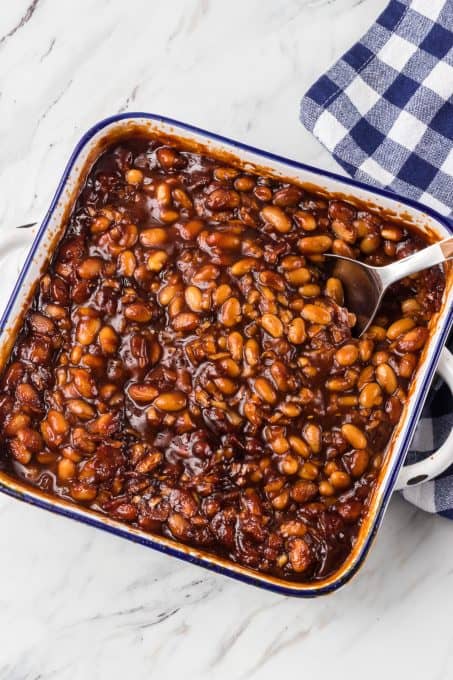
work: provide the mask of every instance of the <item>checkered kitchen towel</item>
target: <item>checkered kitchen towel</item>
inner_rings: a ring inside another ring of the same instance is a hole
[[[392,0],[365,36],[336,63],[308,90],[301,103],[301,121],[325,146],[344,169],[356,179],[385,188],[418,200],[447,216],[453,214],[453,0]],[[435,450],[447,437],[453,425],[453,399],[446,386],[438,382],[433,385],[408,457],[409,463],[425,457]],[[405,498],[427,511],[436,512],[453,518],[453,465],[441,478],[404,492]]]

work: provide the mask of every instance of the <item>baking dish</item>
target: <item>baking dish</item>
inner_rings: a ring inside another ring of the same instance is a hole
[[[395,218],[409,220],[432,238],[441,238],[451,233],[448,222],[433,211],[406,200],[399,200],[388,193],[370,189],[359,183],[263,152],[177,122],[154,115],[138,113],[121,115],[103,121],[87,132],[72,155],[48,212],[39,230],[1,321],[0,354],[3,363],[7,358],[24,310],[39,276],[64,229],[66,218],[89,167],[107,143],[138,131],[156,135],[169,141],[173,140],[190,150],[200,150],[250,169],[255,169],[314,188],[318,191],[367,203],[371,207]],[[308,597],[330,592],[348,580],[363,561],[379,525],[392,491],[397,485],[397,476],[412,436],[429,383],[433,375],[447,333],[452,322],[453,282],[452,271],[447,271],[447,283],[441,310],[433,319],[430,337],[401,420],[393,435],[367,515],[354,548],[344,564],[331,577],[311,583],[295,583],[260,573],[160,536],[154,536],[58,498],[49,496],[5,474],[0,472],[0,489],[10,495],[112,532],[168,553],[240,579],[281,593]],[[409,481],[420,481],[445,468],[450,460],[450,440],[430,461],[408,468]],[[453,373],[450,360],[445,353],[441,370],[453,387]]]

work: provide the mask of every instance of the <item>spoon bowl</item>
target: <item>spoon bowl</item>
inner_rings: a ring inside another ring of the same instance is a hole
[[[341,281],[344,290],[345,304],[349,311],[355,314],[357,319],[354,330],[359,337],[364,333],[373,321],[383,296],[390,285],[405,277],[453,258],[453,237],[433,244],[407,257],[388,265],[379,267],[368,265],[360,261],[333,254],[325,254],[330,260],[334,260],[332,274]]]

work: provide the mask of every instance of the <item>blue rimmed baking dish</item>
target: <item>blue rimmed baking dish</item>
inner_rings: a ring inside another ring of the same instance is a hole
[[[160,137],[191,150],[200,150],[244,167],[308,186],[312,189],[367,204],[373,210],[408,221],[432,237],[442,238],[453,233],[448,221],[434,211],[416,203],[315,168],[262,151],[176,121],[146,113],[121,114],[101,121],[84,135],[72,154],[48,211],[40,227],[0,322],[0,369],[7,359],[34,287],[65,229],[67,218],[90,167],[104,148],[112,141],[138,132]],[[431,320],[430,336],[400,421],[393,433],[367,515],[362,524],[353,550],[338,570],[328,578],[308,583],[289,581],[260,573],[227,560],[158,535],[153,535],[111,519],[101,514],[38,490],[4,472],[0,472],[0,490],[24,501],[83,522],[254,585],[288,595],[311,597],[331,592],[346,582],[362,564],[376,534],[392,492],[396,488],[398,475],[414,431],[431,380],[439,360],[446,337],[453,320],[453,273],[450,267],[446,270],[447,282],[441,309]],[[453,453],[451,440],[440,454],[432,459],[431,466],[446,467]],[[443,357],[443,372],[453,386],[452,357]],[[424,469],[411,470],[410,476],[419,478]]]

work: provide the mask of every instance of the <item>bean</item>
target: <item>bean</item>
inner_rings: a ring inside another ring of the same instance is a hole
[[[289,341],[293,344],[300,344],[304,342],[306,338],[306,333],[304,319],[298,317],[289,323],[287,336]]]
[[[404,233],[402,229],[398,227],[394,226],[390,226],[386,225],[385,227],[381,229],[381,234],[382,238],[392,241],[398,242],[403,239]]]
[[[396,425],[399,421],[401,417],[403,406],[402,401],[396,396],[392,396],[387,399],[385,406],[385,412],[389,419],[391,424]]]
[[[255,181],[252,177],[242,176],[236,179],[234,183],[235,189],[242,192],[248,192],[253,189],[255,185]]]
[[[147,263],[147,270],[155,272],[160,272],[164,267],[168,259],[168,255],[165,251],[161,250],[157,250],[152,252],[148,258]]]
[[[396,321],[391,324],[387,330],[387,337],[391,340],[396,340],[400,336],[415,327],[415,323],[413,319],[408,317],[406,317]]]
[[[279,407],[282,413],[288,418],[297,418],[300,414],[302,409],[299,405],[289,401],[279,405]]]
[[[13,457],[23,465],[27,465],[31,461],[32,457],[32,452],[21,442],[17,439],[14,439],[9,442],[9,446]]]
[[[298,286],[303,285],[307,283],[311,280],[311,273],[308,268],[300,267],[289,271],[285,273],[285,277],[291,285]]]
[[[157,227],[153,228],[146,229],[141,232],[139,237],[141,244],[145,247],[153,248],[161,246],[165,244],[167,240],[168,236],[166,230],[162,228]]]
[[[270,335],[275,338],[281,337],[283,334],[283,325],[279,318],[275,314],[266,313],[262,315],[261,324],[264,330]]]
[[[191,310],[195,312],[201,312],[203,308],[202,303],[202,295],[201,290],[194,286],[189,286],[185,291],[185,299],[186,303]]]
[[[410,298],[405,300],[401,303],[401,307],[403,314],[408,315],[415,314],[421,310],[421,306],[419,302],[414,298]]]
[[[165,392],[159,395],[154,401],[154,406],[163,411],[170,412],[179,411],[185,408],[187,401],[186,396],[182,392],[176,391],[171,392]]]
[[[295,520],[291,520],[280,525],[279,531],[285,538],[297,536],[295,537],[301,537],[305,535],[307,531],[307,526],[300,521]]]
[[[119,341],[117,334],[111,326],[105,326],[100,329],[98,337],[102,352],[105,354],[114,354],[117,349]]]
[[[339,470],[332,473],[329,477],[329,481],[335,490],[343,490],[349,488],[351,485],[351,479],[348,473]]]
[[[286,233],[290,231],[292,227],[292,224],[290,219],[282,209],[275,205],[273,206],[267,206],[261,211],[260,215],[264,222],[268,223],[275,229],[280,233]]]
[[[281,473],[290,476],[296,474],[299,468],[299,463],[297,459],[289,454],[288,454],[281,457],[278,464],[279,469]]]
[[[390,395],[394,393],[398,386],[398,382],[397,377],[394,371],[390,365],[386,363],[383,363],[376,367],[376,377],[377,381],[384,390]]]
[[[172,192],[172,195],[178,205],[187,210],[189,210],[193,207],[193,203],[188,194],[180,187],[176,187]]]
[[[28,320],[31,328],[34,332],[46,335],[52,335],[55,331],[55,325],[53,321],[47,317],[38,313],[34,313],[29,316]]]
[[[214,378],[214,382],[218,389],[224,394],[229,396],[238,391],[239,385],[235,382],[229,378],[224,377]]]
[[[333,496],[335,492],[334,486],[328,481],[326,480],[322,480],[319,484],[319,493],[323,496]]]
[[[358,346],[360,358],[362,362],[368,362],[371,358],[374,348],[374,344],[373,340],[369,338],[366,338],[359,341],[359,345]]]
[[[124,309],[124,315],[128,320],[133,321],[140,323],[145,323],[149,322],[152,318],[152,313],[150,309],[143,303],[134,303],[127,305]]]
[[[126,172],[125,177],[127,183],[133,185],[138,185],[142,183],[144,176],[143,174],[140,170],[133,168]]]
[[[360,406],[364,408],[371,408],[374,406],[379,406],[382,404],[383,400],[381,388],[379,384],[375,382],[370,382],[365,384],[360,393],[359,400]]]
[[[238,250],[241,245],[241,241],[239,237],[233,234],[225,232],[221,232],[220,231],[209,233],[206,239],[206,243],[210,246],[218,248],[223,251],[230,251]]]
[[[66,435],[69,429],[69,425],[67,421],[62,413],[54,409],[50,409],[47,414],[47,418],[42,422],[47,423],[50,428],[55,435]]]
[[[414,371],[417,364],[417,356],[412,353],[406,353],[401,357],[399,365],[399,375],[404,378],[410,379]]]
[[[348,470],[353,477],[357,479],[361,477],[366,471],[369,463],[369,453],[364,449],[356,450],[349,454],[346,454],[344,458]]]
[[[289,390],[290,373],[287,368],[283,362],[277,360],[271,365],[270,370],[271,375],[276,386],[280,391],[285,392]]]
[[[329,277],[326,283],[325,294],[329,297],[333,299],[337,304],[342,305],[344,304],[344,295],[343,286],[340,279],[333,277]]]
[[[301,438],[295,435],[291,435],[289,438],[289,442],[291,447],[296,453],[304,458],[308,458],[310,453],[309,449],[305,441]]]
[[[143,458],[139,462],[134,469],[140,474],[148,474],[157,468],[161,463],[163,459],[163,455],[160,451],[156,451],[148,454]]]
[[[419,350],[424,346],[428,338],[429,333],[427,328],[420,326],[409,331],[398,338],[397,343],[397,349],[401,352],[407,353]]]
[[[93,234],[99,234],[105,232],[109,228],[111,224],[111,220],[110,220],[104,216],[97,216],[93,221],[91,225],[90,229]]]
[[[66,404],[68,411],[72,414],[83,420],[89,420],[95,416],[95,412],[91,405],[81,399],[69,399]]]
[[[309,461],[306,461],[303,465],[299,473],[300,477],[305,480],[313,481],[318,478],[319,472],[318,467]]]
[[[335,356],[337,363],[341,366],[350,366],[354,364],[358,359],[359,351],[356,345],[350,344],[345,345],[336,352]]]
[[[227,340],[227,346],[230,353],[232,357],[235,361],[242,361],[243,343],[242,335],[235,330],[228,335]]]
[[[216,180],[223,182],[228,182],[235,179],[239,175],[239,171],[237,169],[229,167],[218,167],[214,169],[213,175]]]
[[[303,297],[319,297],[321,293],[321,290],[318,284],[307,284],[299,288],[299,294]]]
[[[332,244],[331,249],[334,254],[349,258],[354,260],[354,251],[350,246],[340,239],[335,239]]]
[[[101,323],[100,319],[96,318],[90,318],[86,319],[83,319],[78,323],[76,331],[76,339],[81,345],[86,346],[92,344],[95,340],[98,333],[101,327]]]
[[[305,231],[314,231],[317,227],[315,216],[312,213],[306,212],[300,211],[295,212],[294,217],[299,227]]]
[[[255,339],[251,338],[246,341],[244,350],[245,358],[247,362],[250,366],[255,366],[259,363],[260,353],[260,349],[258,344]]]
[[[182,290],[182,286],[179,284],[170,284],[161,289],[158,295],[158,298],[161,305],[165,306],[169,305],[175,296]]]
[[[321,451],[322,439],[321,434],[321,430],[319,426],[313,423],[309,423],[304,427],[303,432],[303,436],[306,441],[311,449],[314,453],[318,453]]]
[[[83,279],[92,279],[98,277],[102,271],[103,263],[102,259],[97,257],[88,257],[80,263],[77,269],[78,275]]]
[[[123,276],[130,277],[133,275],[137,265],[136,259],[132,251],[127,250],[120,253],[117,260],[118,273]]]
[[[317,494],[318,490],[317,486],[313,482],[305,480],[298,480],[294,485],[290,493],[292,499],[298,503],[305,503],[313,499]]]
[[[247,257],[237,261],[236,263],[231,266],[231,272],[233,276],[242,276],[247,273],[255,269],[257,265],[257,258]]]
[[[365,384],[374,380],[375,371],[373,366],[367,366],[363,368],[359,375],[357,383],[357,386],[360,390]]]
[[[259,281],[265,286],[277,291],[281,292],[285,292],[285,282],[283,278],[277,273],[273,271],[266,270],[259,273]]]
[[[372,234],[367,236],[366,236],[361,240],[360,245],[360,250],[366,255],[370,255],[378,250],[381,244],[381,237],[377,234]]]
[[[228,376],[233,377],[239,377],[241,374],[241,369],[239,365],[233,359],[229,358],[224,358],[219,361],[219,366]]]
[[[212,297],[212,301],[215,306],[221,306],[227,299],[231,297],[232,293],[231,287],[227,284],[222,284],[217,288],[213,290]]]
[[[58,477],[61,482],[65,482],[73,479],[76,475],[76,467],[75,463],[71,460],[67,458],[63,458],[58,462],[57,469],[57,473]]]
[[[192,312],[179,312],[172,320],[172,325],[175,331],[179,331],[183,332],[192,331],[198,327],[199,323],[199,316]]]
[[[263,186],[259,185],[261,186],[256,186],[254,190],[253,191],[254,195],[260,200],[264,202],[270,201],[272,198],[272,191],[267,186]]]
[[[302,310],[301,314],[303,318],[312,323],[323,325],[328,325],[331,321],[331,313],[326,309],[317,305],[313,304],[306,304]]]
[[[348,224],[344,223],[340,220],[333,220],[331,226],[334,233],[336,237],[344,241],[349,244],[355,243],[357,236],[356,229],[352,224]]]
[[[367,440],[365,434],[359,428],[352,424],[347,423],[349,424],[345,424],[341,427],[341,431],[344,437],[348,442],[352,446],[357,449],[365,449],[367,445]]]
[[[240,205],[240,197],[238,193],[233,190],[222,189],[218,188],[210,193],[206,200],[206,205],[210,210],[217,211],[227,209],[234,209]]]
[[[201,266],[198,270],[193,276],[192,279],[193,283],[201,283],[214,280],[218,278],[220,272],[219,268],[212,264]]]
[[[310,255],[323,253],[330,249],[332,245],[332,240],[330,236],[324,235],[305,237],[299,240],[298,245],[299,250],[304,254]]]
[[[289,450],[289,443],[285,436],[280,435],[276,435],[278,436],[272,437],[269,441],[269,443],[274,452],[279,455],[283,454]]]
[[[171,190],[169,185],[165,182],[160,182],[156,188],[155,195],[158,203],[161,208],[170,206],[171,201]]]
[[[286,490],[272,499],[272,505],[275,509],[279,510],[282,510],[288,505],[289,499],[289,492]]]
[[[254,383],[254,387],[256,392],[262,400],[270,404],[274,404],[277,399],[277,395],[274,389],[271,384],[266,378],[261,377],[256,379]]]
[[[189,241],[195,240],[202,230],[204,229],[205,225],[203,221],[198,219],[194,219],[181,224],[175,225],[175,227],[178,227],[179,233],[182,239]]]
[[[128,389],[128,393],[131,399],[138,403],[149,403],[153,401],[158,395],[158,390],[154,386],[149,383],[144,383],[140,384],[136,383],[131,385]]]
[[[273,197],[273,201],[274,205],[281,207],[293,207],[297,205],[300,201],[302,197],[303,193],[300,189],[294,186],[289,186],[275,192]]]
[[[12,437],[16,436],[19,431],[29,426],[31,422],[30,418],[27,414],[23,413],[17,413],[12,415],[7,423],[4,427],[4,432],[8,437]]]
[[[378,341],[383,341],[386,337],[386,329],[381,326],[375,324],[370,326],[366,332],[367,338]]]
[[[387,363],[390,358],[390,354],[388,351],[384,350],[380,350],[380,351],[374,353],[372,357],[372,365],[377,366],[383,363]]]
[[[97,495],[97,491],[96,487],[86,482],[80,481],[76,481],[71,484],[70,489],[70,494],[73,499],[82,502],[89,502],[94,500]]]
[[[40,411],[41,407],[40,395],[36,389],[31,384],[27,383],[22,383],[17,386],[15,395],[18,402],[25,406],[29,409],[33,411]]]
[[[312,562],[312,558],[309,546],[306,543],[303,538],[293,538],[291,545],[288,551],[288,555],[293,571],[297,573],[301,573],[307,570],[310,566]]]
[[[241,308],[238,298],[232,297],[224,302],[221,307],[219,311],[218,319],[221,324],[227,327],[232,327],[236,325],[240,322],[242,318]]]

